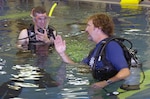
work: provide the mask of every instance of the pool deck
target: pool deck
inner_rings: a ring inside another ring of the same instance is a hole
[[[104,0],[78,0],[81,1],[87,1],[98,2],[109,3],[116,4],[120,4],[120,1],[122,0],[106,0],[108,1]],[[142,1],[138,4],[126,4],[129,5],[136,5],[143,6],[150,7],[150,0],[144,0]]]

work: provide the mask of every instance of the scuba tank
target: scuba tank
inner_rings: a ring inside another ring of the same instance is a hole
[[[131,59],[130,74],[130,76],[126,78],[124,82],[120,88],[126,90],[136,90],[140,89],[140,74],[142,65],[143,64],[139,63],[139,61],[132,58]]]

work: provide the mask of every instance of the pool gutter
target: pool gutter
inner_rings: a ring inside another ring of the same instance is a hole
[[[107,0],[74,0],[77,1],[81,1],[94,2],[98,2],[107,3],[116,4],[120,4],[120,0],[112,0],[114,1],[110,0],[105,1]],[[139,5],[138,6],[150,7],[150,1],[149,0],[145,0],[143,1],[138,4],[126,4],[129,5],[137,5],[135,6]]]

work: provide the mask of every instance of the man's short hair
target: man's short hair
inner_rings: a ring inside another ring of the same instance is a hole
[[[46,13],[46,9],[44,7],[38,6],[34,8],[33,8],[31,12],[31,16],[33,17],[37,17],[36,16],[37,13],[42,14]]]

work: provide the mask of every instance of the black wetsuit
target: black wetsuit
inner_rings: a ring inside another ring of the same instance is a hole
[[[29,28],[27,30],[29,39],[28,50],[34,50],[35,52],[35,43],[44,43],[41,41],[36,40],[36,34],[34,30],[34,26],[32,23]],[[48,27],[47,31],[49,32],[47,32],[48,38],[53,37],[55,40],[55,37],[53,33],[54,29],[53,29],[49,27]],[[50,44],[50,46],[51,46],[51,45]]]

